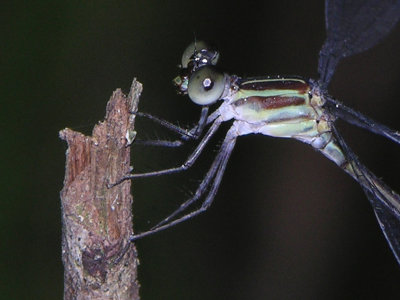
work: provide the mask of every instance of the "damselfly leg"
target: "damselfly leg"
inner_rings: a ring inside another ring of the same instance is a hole
[[[235,145],[237,135],[236,130],[232,127],[228,132],[218,154],[214,160],[209,170],[197,189],[193,196],[180,205],[181,206],[163,220],[149,230],[132,236],[129,239],[130,243],[127,244],[124,249],[114,263],[118,264],[121,259],[126,253],[130,247],[131,243],[138,239],[172,227],[189,219],[205,211],[209,208],[213,201],[217,192],[227,165],[230,156]],[[208,189],[209,191],[202,203],[201,207],[183,215],[182,217],[174,218],[185,211],[193,204],[201,199]],[[218,128],[222,121],[216,119],[210,128],[218,129]],[[195,156],[194,152],[191,156]]]
[[[180,205],[181,206],[163,220],[149,230],[132,236],[129,240],[133,241],[143,237],[169,228],[187,220],[203,212],[209,208],[214,199],[220,185],[226,166],[235,144],[237,135],[235,131],[235,128],[231,127],[227,134],[219,151],[209,170],[197,189],[194,195]],[[183,215],[175,219],[174,218],[188,209],[191,205],[200,200],[207,190],[209,190],[202,203],[201,207]],[[214,123],[221,123],[217,119]]]
[[[209,141],[218,129],[221,123],[222,122],[214,121],[193,152],[189,156],[181,166],[160,170],[143,173],[139,173],[128,175],[120,179],[116,182],[109,186],[112,187],[121,183],[124,181],[132,179],[170,174],[180,172],[186,170],[192,166],[200,155]],[[188,132],[192,131],[197,133],[189,136],[197,140],[200,136],[201,132],[197,132],[200,127],[202,132],[203,129],[207,120],[208,110],[207,110],[203,110],[200,119],[199,124],[197,125],[191,130]],[[169,127],[174,129],[179,128],[168,122],[169,124],[175,127]],[[163,125],[168,123],[166,121],[162,121]],[[154,119],[158,121],[159,119]]]
[[[185,141],[198,139],[202,133],[206,124],[207,119],[208,115],[208,108],[206,106],[202,108],[199,121],[194,127],[188,130],[174,124],[170,122],[147,113],[139,112],[131,112],[135,115],[141,117],[146,118],[177,134],[181,136],[179,140],[172,141],[166,140],[144,140],[136,139],[135,142],[137,144],[147,146],[175,147],[179,147],[183,145]]]

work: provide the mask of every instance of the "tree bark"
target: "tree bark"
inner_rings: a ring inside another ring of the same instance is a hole
[[[105,120],[94,126],[92,136],[86,136],[67,128],[60,132],[60,138],[68,142],[68,148],[66,154],[66,170],[63,188],[61,192],[62,222],[62,259],[64,266],[64,299],[139,299],[139,285],[137,279],[137,268],[138,262],[136,250],[133,244],[123,256],[124,247],[129,243],[128,238],[133,234],[131,184],[129,180],[122,183],[112,188],[108,188],[106,184],[115,182],[130,171],[130,149],[128,145],[135,137],[134,126],[135,115],[130,113],[137,110],[140,93],[142,89],[142,85],[134,79],[129,95],[125,96],[119,88],[115,91],[107,104]]]

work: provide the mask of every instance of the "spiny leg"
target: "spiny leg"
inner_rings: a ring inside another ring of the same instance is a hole
[[[180,205],[180,207],[167,217],[163,220],[150,229],[154,229],[163,225],[169,222],[173,218],[188,208],[192,204],[198,200],[203,194],[212,181],[217,169],[221,167],[221,161],[222,163],[227,152],[229,156],[233,148],[229,150],[230,144],[227,142],[233,139],[235,143],[236,136],[235,136],[228,132],[227,137],[224,142],[220,149],[218,154],[206,175],[196,191],[195,195],[191,198]],[[222,171],[221,175],[224,173]],[[210,190],[209,194],[212,192]]]
[[[175,148],[182,146],[186,141],[191,140],[195,140],[199,138],[204,129],[207,124],[208,111],[208,107],[204,106],[202,109],[199,121],[194,127],[188,130],[180,127],[168,121],[159,118],[147,113],[139,112],[131,112],[131,114],[135,114],[137,116],[147,118],[152,121],[160,125],[181,136],[179,140],[147,140],[135,139],[135,145]]]
[[[208,114],[208,106],[203,106],[202,109],[199,120],[196,126],[194,127],[189,131],[194,137],[196,139],[201,136],[202,133],[205,127],[208,123],[207,124]]]
[[[203,212],[208,209],[215,197],[222,179],[228,161],[236,142],[236,135],[230,130],[227,135],[219,152],[208,172],[196,191],[195,195],[183,203],[180,207],[159,223],[148,231],[134,235],[130,238],[130,242],[136,240],[148,235],[167,229],[187,220]],[[201,207],[176,219],[173,218],[184,211],[191,205],[200,199],[211,183],[211,188],[201,206]]]
[[[182,140],[168,141],[170,140],[145,140],[135,139],[135,145],[148,146],[156,146],[161,147],[174,148],[182,146],[184,144]]]
[[[181,139],[185,141],[192,139],[198,139],[202,132],[206,124],[208,113],[208,106],[203,106],[201,112],[199,120],[197,124],[193,128],[188,130],[180,127],[170,122],[147,113],[139,112],[131,112],[140,117],[148,118],[150,120],[181,136]]]
[[[205,134],[203,138],[195,149],[187,159],[181,166],[162,170],[130,175],[124,177],[120,179],[114,183],[109,185],[110,189],[111,188],[121,183],[126,180],[137,178],[147,177],[154,176],[159,176],[178,172],[186,170],[191,167],[200,155],[211,138],[215,133],[221,124],[221,120],[217,119],[210,127],[206,134]]]
[[[166,218],[148,231],[131,236],[128,243],[118,257],[114,262],[117,265],[131,246],[132,242],[145,236],[167,229],[187,220],[199,214],[207,209],[211,204],[216,194],[220,184],[228,161],[235,144],[237,136],[231,128],[228,132],[217,156],[213,162],[208,172],[196,191],[195,195],[186,201],[176,210]],[[170,220],[183,211],[192,204],[199,200],[210,184],[213,178],[214,178],[211,188],[201,207],[200,208],[177,219],[170,221]]]

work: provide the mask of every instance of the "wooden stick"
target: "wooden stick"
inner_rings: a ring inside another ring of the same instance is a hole
[[[61,192],[62,216],[62,258],[64,266],[64,299],[139,299],[139,285],[137,281],[137,268],[138,262],[136,250],[133,244],[121,259],[120,255],[128,241],[128,237],[133,234],[131,184],[129,180],[109,189],[106,184],[115,182],[130,171],[130,149],[128,145],[135,137],[134,126],[135,115],[129,112],[137,111],[139,97],[142,91],[142,85],[134,79],[129,95],[125,96],[119,88],[115,91],[107,104],[105,120],[94,127],[91,138],[67,128],[60,132],[60,138],[68,142],[68,148],[66,154],[66,168],[64,186]]]

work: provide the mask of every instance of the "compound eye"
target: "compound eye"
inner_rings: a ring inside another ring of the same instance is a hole
[[[195,53],[198,52],[203,49],[207,49],[208,47],[208,45],[203,41],[198,41],[196,42],[192,42],[185,50],[182,56],[181,62],[182,66],[182,68],[187,68],[189,64],[194,58]]]
[[[189,80],[188,85],[188,94],[191,100],[195,103],[201,105],[209,105],[215,102],[221,98],[225,88],[225,78],[224,74],[220,73],[210,66],[204,66],[193,73]]]
[[[214,48],[209,46],[206,42],[202,41],[197,41],[190,44],[185,50],[182,56],[181,63],[181,68],[185,69],[188,68],[194,70],[201,66],[208,65],[216,65],[219,59],[219,52]]]

